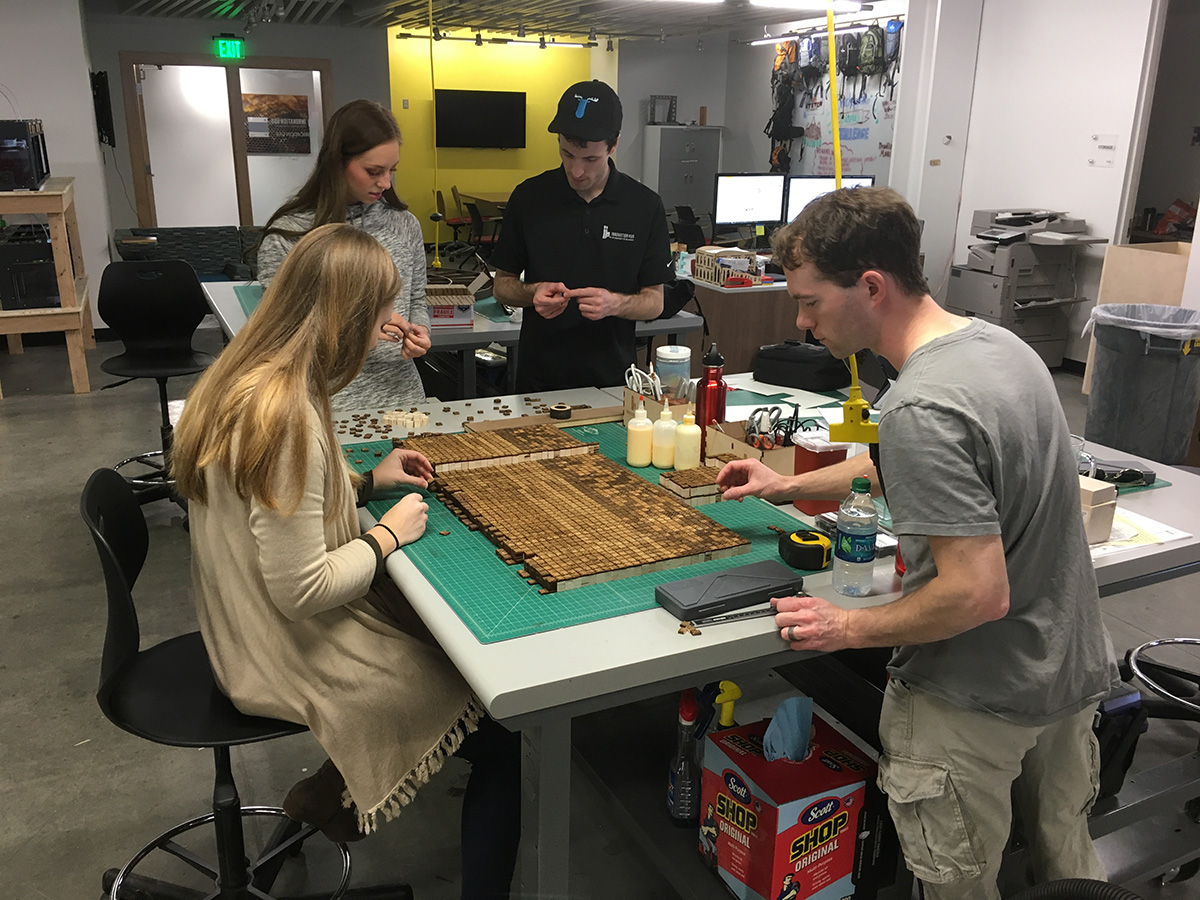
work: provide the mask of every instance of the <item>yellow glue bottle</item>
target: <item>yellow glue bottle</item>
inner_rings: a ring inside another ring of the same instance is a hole
[[[644,398],[639,397],[639,405],[633,417],[627,425],[627,464],[632,467],[645,467],[650,465],[652,457],[652,441],[653,423],[648,419],[644,404]]]
[[[653,425],[652,442],[652,463],[655,467],[669,469],[674,465],[676,423],[672,416],[669,406],[664,402],[660,417]]]
[[[676,427],[675,440],[674,465],[677,471],[698,467],[700,462],[701,428],[696,424],[694,414],[689,410],[683,417],[682,423]]]

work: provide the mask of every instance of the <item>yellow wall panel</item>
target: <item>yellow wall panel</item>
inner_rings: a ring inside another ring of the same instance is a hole
[[[433,241],[434,229],[429,217],[435,210],[435,190],[441,190],[450,216],[456,215],[451,190],[491,192],[509,191],[526,178],[559,165],[556,138],[545,130],[555,114],[558,99],[569,85],[591,78],[589,49],[541,49],[535,44],[476,45],[465,41],[430,41],[418,38],[395,39],[396,29],[389,29],[391,108],[401,130],[403,141],[395,182],[397,194],[408,203],[421,222],[426,241]],[[441,89],[514,91],[526,92],[526,148],[505,150],[460,148],[437,149],[438,172],[434,180],[434,116],[429,53],[432,46],[434,84]],[[442,242],[451,239],[448,227],[439,229]]]

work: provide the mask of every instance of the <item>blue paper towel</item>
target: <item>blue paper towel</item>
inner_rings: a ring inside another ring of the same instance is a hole
[[[801,761],[806,757],[811,733],[813,700],[808,697],[792,697],[780,703],[770,724],[765,733],[763,746],[765,758],[769,761],[784,758],[794,761]]]

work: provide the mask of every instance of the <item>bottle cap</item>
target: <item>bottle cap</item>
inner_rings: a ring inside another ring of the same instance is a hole
[[[871,488],[871,484],[869,479],[865,477],[855,477],[852,481],[852,491],[859,493],[870,493]]]
[[[673,417],[669,406],[664,403],[663,407],[660,414],[660,420],[673,421]]]
[[[681,424],[690,426],[695,424],[695,418],[693,413],[690,410],[684,414]]]
[[[715,341],[710,347],[703,359],[703,364],[707,367],[716,367],[723,366],[725,361],[722,355],[718,351]]]
[[[679,704],[679,719],[686,724],[691,724],[695,722],[697,715],[697,706],[695,690],[690,688],[682,692]]]

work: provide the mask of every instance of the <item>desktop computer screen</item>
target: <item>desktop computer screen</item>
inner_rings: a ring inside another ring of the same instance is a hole
[[[717,174],[715,180],[714,225],[777,225],[782,221],[786,176],[782,174]]]
[[[791,222],[810,201],[837,188],[834,177],[814,176],[793,176],[788,179],[787,213],[784,222]],[[842,188],[873,186],[875,176],[847,176],[842,178]]]

